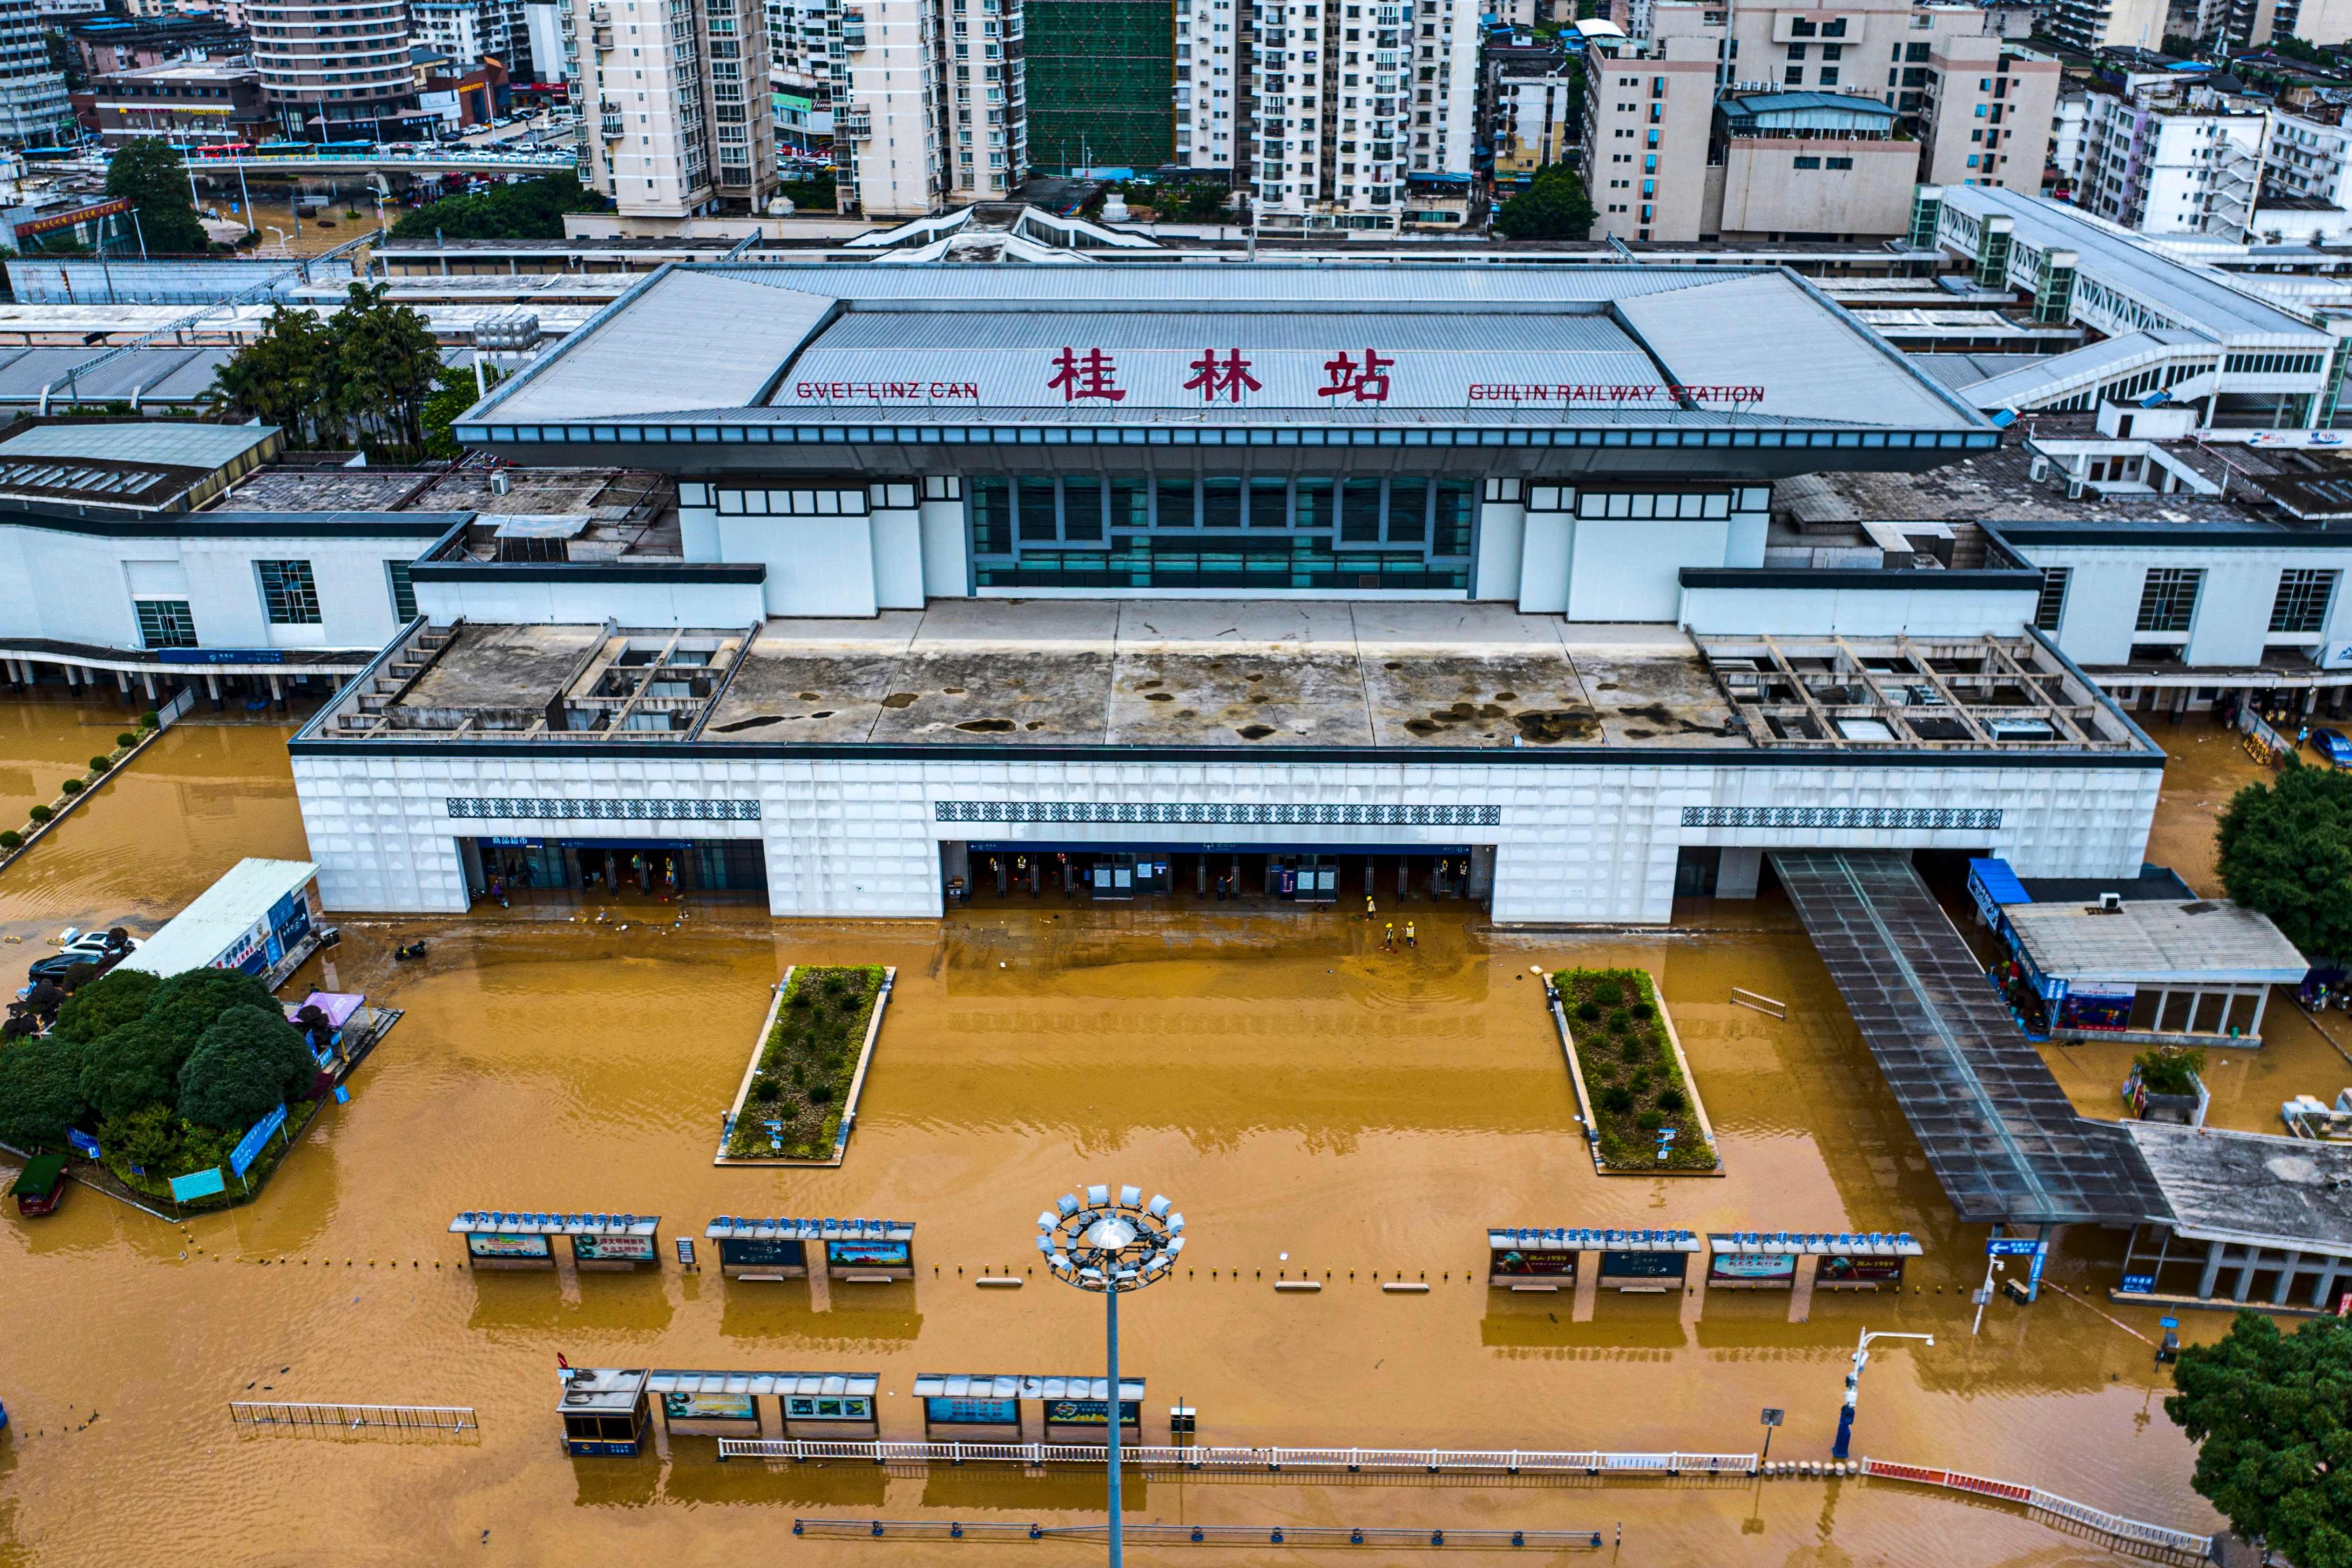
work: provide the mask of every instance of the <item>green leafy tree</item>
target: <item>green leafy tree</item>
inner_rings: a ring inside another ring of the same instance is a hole
[[[388,301],[389,284],[370,286],[353,283],[346,305],[331,319],[328,329],[334,341],[336,402],[353,429],[373,434],[379,441],[415,453],[424,446],[423,413],[425,401],[433,394],[443,367],[437,345],[423,313]]]
[[[394,238],[430,240],[436,238],[562,239],[564,214],[609,210],[610,202],[581,185],[573,174],[565,172],[494,188],[481,195],[447,197],[404,215],[391,228]]]
[[[215,413],[240,418],[257,418],[287,430],[293,444],[305,447],[331,447],[341,439],[341,412],[335,395],[335,359],[331,331],[314,312],[279,306],[271,312],[262,333],[217,369],[209,399]]]
[[[1538,170],[1528,188],[1504,204],[1494,219],[1495,230],[1511,239],[1583,239],[1588,237],[1596,214],[1580,178],[1567,164],[1553,163]]]
[[[193,205],[187,174],[180,156],[163,138],[140,136],[118,147],[109,163],[106,184],[108,196],[129,199],[139,215],[139,228],[150,255],[205,254],[211,245]]]
[[[150,1014],[113,1030],[100,1041],[83,1049],[80,1089],[82,1098],[104,1118],[121,1118],[156,1103],[170,1104],[176,1096],[178,1076],[192,1041],[184,1042]]]
[[[2287,1335],[2266,1315],[2241,1310],[2228,1333],[2215,1344],[2183,1348],[2174,1374],[2178,1392],[2165,1401],[2166,1415],[2200,1445],[2192,1485],[2230,1520],[2233,1530],[2304,1568],[2352,1568],[2352,1321],[2316,1318]]]
[[[438,374],[434,393],[425,403],[421,416],[425,437],[425,456],[435,458],[454,459],[463,457],[465,449],[455,438],[452,426],[478,400],[476,382],[470,366],[444,366]],[[494,387],[502,378],[497,369],[486,369],[484,385]]]
[[[53,1033],[58,1037],[82,1044],[96,1043],[117,1028],[144,1015],[162,982],[152,973],[118,967],[79,990],[61,1005]]]
[[[224,1011],[198,1040],[180,1075],[179,1113],[188,1122],[237,1133],[310,1082],[315,1066],[300,1037],[278,1010],[241,1005]]]
[[[2218,819],[2219,868],[2223,885],[2232,900],[2269,916],[2291,942],[2315,962],[2352,956],[2352,773],[2299,765],[2282,772],[2272,784],[2251,784],[2238,793]]]
[[[0,1045],[0,1140],[21,1149],[62,1147],[68,1130],[87,1110],[81,1090],[81,1047],[54,1035]]]
[[[161,983],[146,1016],[181,1038],[187,1049],[222,1014],[234,1007],[251,1006],[274,1011],[279,1006],[274,995],[257,978],[233,970],[206,968],[184,972]]]
[[[817,174],[806,179],[786,182],[780,185],[779,194],[792,200],[797,212],[835,211],[838,198],[835,178],[830,173]]]

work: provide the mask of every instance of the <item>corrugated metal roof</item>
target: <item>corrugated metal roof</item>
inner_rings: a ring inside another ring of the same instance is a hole
[[[662,272],[567,342],[513,385],[499,404],[503,415],[522,420],[612,417],[671,411],[684,401],[696,405],[751,405],[760,400],[771,377],[836,306],[832,297],[752,285],[732,276],[681,268]]]
[[[229,465],[278,433],[272,426],[137,420],[113,423],[38,426],[0,444],[0,458],[17,459],[32,457],[79,458],[160,464],[194,468],[215,468]]]
[[[1376,310],[1399,303],[1526,304],[1612,300],[1717,284],[1726,275],[1717,269],[1643,267],[1465,266],[1443,263],[1315,263],[1264,260],[1223,265],[1121,263],[1115,268],[1038,268],[913,265],[879,261],[856,265],[732,263],[696,270],[852,300],[1030,301],[1057,309],[1094,302],[1170,303],[1194,301],[1218,305],[1318,303],[1339,310]]]
[[[164,978],[213,964],[285,898],[299,895],[317,875],[318,867],[312,862],[250,858],[241,860],[121,963],[121,968],[152,973]]]
[[[2264,915],[2227,902],[2126,900],[2114,911],[2077,903],[2030,903],[2004,908],[2003,912],[2032,964],[2044,974],[2075,983],[2109,982],[2128,984],[2281,984],[2301,981],[2310,964]]]
[[[1809,291],[1785,272],[1753,272],[1672,297],[1625,300],[1617,308],[1631,329],[1685,385],[1745,384],[1763,388],[1762,400],[1747,405],[1750,412],[1905,427],[1975,423],[1885,342]]]

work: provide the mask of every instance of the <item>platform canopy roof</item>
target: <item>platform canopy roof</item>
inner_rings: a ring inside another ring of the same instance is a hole
[[[213,966],[285,900],[299,896],[319,873],[313,862],[249,858],[240,861],[121,963],[121,968],[149,972],[166,978],[187,971]]]
[[[848,1373],[679,1370],[656,1369],[649,1373],[646,1385],[650,1392],[660,1393],[873,1396],[878,1385],[877,1373]]]
[[[718,1216],[706,1226],[705,1237],[717,1240],[730,1237],[763,1240],[911,1240],[915,1227],[913,1223],[884,1219],[864,1219]]]
[[[917,1375],[913,1391],[917,1397],[944,1397],[986,1399],[1076,1399],[1107,1400],[1109,1396],[1108,1377],[1029,1374],[949,1374],[925,1373]],[[1144,1379],[1121,1376],[1120,1398],[1139,1400],[1146,1394]]]
[[[1693,1253],[1703,1250],[1700,1238],[1696,1232],[1685,1229],[1626,1229],[1519,1227],[1488,1229],[1489,1248],[1547,1251],[1573,1250]]]
[[[460,437],[487,444],[644,439],[646,424],[760,425],[767,440],[780,425],[861,426],[956,426],[971,421],[1068,426],[1566,425],[1857,428],[1934,437],[1995,438],[1983,418],[1806,282],[1785,270],[1436,264],[1134,265],[1110,269],[945,268],[880,261],[856,266],[766,263],[674,266],[656,273],[467,416]]]
[[[459,1213],[447,1226],[451,1234],[579,1236],[583,1237],[623,1236],[650,1237],[656,1234],[660,1216],[613,1213],[572,1214],[476,1210]]]

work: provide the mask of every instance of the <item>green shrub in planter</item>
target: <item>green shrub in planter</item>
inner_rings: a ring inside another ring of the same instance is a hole
[[[1620,986],[1614,982],[1603,981],[1594,985],[1590,992],[1590,1000],[1601,1008],[1614,1008],[1623,1001],[1623,994]]]
[[[93,774],[102,773],[111,765],[111,758],[104,756],[93,756],[89,761],[89,769]]]
[[[1601,1009],[1592,1002],[1587,1001],[1578,1005],[1575,1010],[1576,1016],[1580,1020],[1588,1023],[1597,1021],[1601,1016]]]
[[[62,793],[69,796],[79,794],[84,786],[83,780],[77,778],[68,778],[62,783],[61,789]]]
[[[1612,1086],[1604,1089],[1600,1096],[1600,1102],[1602,1110],[1612,1114],[1622,1114],[1633,1109],[1634,1100],[1632,1091],[1622,1086]]]
[[[20,847],[24,841],[22,836],[14,830],[0,830],[0,850],[13,850]]]
[[[821,1107],[830,1103],[835,1094],[831,1084],[820,1082],[808,1088],[806,1091],[807,1101],[812,1105]]]
[[[141,715],[139,722],[142,729],[152,730],[161,728],[160,714],[154,710],[148,710]]]
[[[1607,1026],[1612,1034],[1624,1035],[1631,1026],[1631,1016],[1626,1009],[1621,1007],[1613,1010],[1608,1015]]]
[[[1617,1049],[1621,1059],[1630,1063],[1641,1060],[1647,1052],[1644,1042],[1636,1037],[1628,1036],[1617,1041]]]
[[[1670,1086],[1660,1090],[1656,1098],[1656,1104],[1660,1110],[1670,1114],[1678,1113],[1686,1108],[1685,1098],[1680,1089]]]
[[[28,816],[34,823],[45,823],[50,820],[55,814],[48,805],[37,804],[30,808]]]
[[[117,734],[116,742],[119,747],[127,748],[136,744],[139,738],[135,732],[126,731]]]
[[[2197,1093],[2194,1080],[2205,1064],[2205,1053],[2200,1049],[2160,1047],[2134,1058],[2142,1086],[2153,1094],[2186,1096]]]
[[[1654,1010],[1647,1002],[1634,1002],[1629,1010],[1633,1019],[1645,1022],[1654,1016]]]
[[[1643,1132],[1655,1132],[1663,1124],[1663,1118],[1657,1110],[1644,1110],[1635,1117],[1635,1125]]]

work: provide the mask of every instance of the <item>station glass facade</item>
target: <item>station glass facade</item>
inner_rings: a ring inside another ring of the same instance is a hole
[[[977,587],[1328,589],[1352,592],[1465,590],[1469,587],[1476,490],[1470,479],[1430,477],[1197,476],[1189,473],[1097,478],[982,478],[968,482],[968,515]]]

